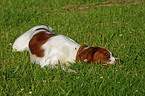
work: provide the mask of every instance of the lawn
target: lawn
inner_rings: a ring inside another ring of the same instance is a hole
[[[145,95],[145,0],[78,0],[28,0],[1,0],[0,3],[0,36],[1,34],[0,43],[0,96],[15,95],[52,96],[117,96],[141,96]],[[38,25],[50,25],[54,29],[57,34],[61,34],[67,36],[71,38],[80,44],[86,44],[90,46],[97,46],[104,47],[108,49],[113,52],[115,57],[123,60],[123,63],[119,62],[115,65],[110,65],[109,69],[99,64],[90,64],[84,63],[84,64],[77,62],[69,67],[80,72],[78,74],[68,73],[60,69],[49,69],[48,67],[42,68],[37,64],[30,63],[29,52],[12,52],[12,45],[16,38],[31,28]]]

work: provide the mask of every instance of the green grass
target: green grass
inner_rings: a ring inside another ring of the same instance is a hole
[[[36,0],[1,0],[0,3],[0,36],[1,34],[0,43],[0,96],[9,95],[17,95],[58,96],[58,95],[65,96],[113,96],[111,95],[118,96],[141,96],[145,95],[145,28],[145,4],[144,0],[122,0],[118,1],[112,0],[69,0],[66,1],[62,0]],[[28,52],[20,52],[12,53],[12,44],[17,37],[31,28],[37,25],[43,25],[49,25],[54,28],[56,33],[65,35],[71,38],[76,41],[80,44],[86,44],[90,46],[99,46],[104,47],[108,49],[113,52],[115,57],[122,59],[125,63],[118,63],[107,68],[99,64],[91,64],[93,65],[77,63],[71,66],[71,68],[81,72],[75,75],[71,73],[64,72],[63,70],[51,69],[48,68],[42,69],[39,65],[30,63],[29,54]]]

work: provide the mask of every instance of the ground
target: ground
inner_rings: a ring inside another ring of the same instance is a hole
[[[36,0],[14,0],[1,0],[0,3],[0,32],[1,36],[0,41],[0,56],[1,54],[0,63],[0,95],[43,95],[55,96],[59,95],[74,96],[74,95],[81,96],[81,95],[85,96],[105,96],[103,95],[112,96],[122,96],[126,95],[135,96],[133,95],[141,96],[145,95],[145,39],[145,1],[143,0],[80,0],[82,1],[76,0]],[[113,52],[115,57],[123,60],[123,63],[118,62],[116,65],[112,65],[108,68],[103,66],[100,64],[90,64],[84,63],[84,64],[77,62],[70,67],[70,68],[80,72],[78,74],[68,73],[60,69],[50,69],[46,66],[43,70],[39,65],[30,63],[29,52],[12,52],[12,45],[15,39],[23,33],[33,27],[38,25],[50,25],[54,29],[57,34],[61,34],[67,36],[71,38],[80,44],[85,44],[91,46],[97,46],[104,47],[108,49]]]

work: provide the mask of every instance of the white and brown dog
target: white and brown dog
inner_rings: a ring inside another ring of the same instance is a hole
[[[114,64],[116,59],[116,58],[112,56],[112,53],[108,50],[104,48],[100,47],[92,47],[84,45],[81,45],[77,43],[73,40],[68,37],[62,35],[58,35],[54,34],[53,30],[50,26],[40,25],[42,26],[38,26],[34,27],[16,39],[13,45],[13,51],[29,51],[30,55],[31,62],[33,63],[40,64],[41,68],[42,67],[49,65],[55,66],[56,65],[59,63],[60,63],[60,65],[66,64],[66,66],[68,66],[76,61],[82,62],[93,63],[99,62],[107,64]],[[75,71],[70,69],[70,70],[67,71],[75,72]],[[70,63],[68,63],[69,61]]]

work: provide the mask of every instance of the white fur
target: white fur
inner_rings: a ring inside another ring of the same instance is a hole
[[[113,57],[111,51],[108,50],[110,54],[110,59],[109,60],[111,61],[106,63],[108,64],[114,64],[116,59],[118,58]]]
[[[77,52],[81,45],[77,43],[73,40],[68,37],[61,35],[57,35],[52,37],[48,39],[46,43],[41,46],[42,49],[45,50],[44,53],[44,57],[36,57],[36,55],[32,54],[30,50],[29,49],[29,42],[35,34],[36,34],[41,31],[47,31],[42,29],[41,30],[37,30],[37,29],[42,28],[44,28],[50,31],[50,33],[48,32],[46,33],[50,34],[54,34],[53,30],[50,26],[40,25],[42,26],[38,26],[34,27],[28,31],[26,32],[16,39],[13,45],[13,51],[25,51],[25,50],[29,51],[32,64],[33,63],[40,64],[42,68],[43,67],[49,65],[57,65],[59,62],[62,66],[62,64],[66,64],[68,67],[69,65],[68,61],[69,62],[73,63],[76,58],[76,56]],[[115,59],[112,55],[112,53],[108,50],[110,53],[110,62],[107,63],[110,64],[114,64],[115,60]],[[84,61],[87,62],[87,59]],[[87,48],[89,48],[88,46]],[[69,70],[71,70],[70,68]]]
[[[42,68],[43,67],[47,65],[54,65],[58,64],[59,61],[61,65],[62,64],[66,63],[67,66],[69,66],[69,65],[68,61],[69,62],[73,63],[76,58],[76,56],[77,52],[81,45],[80,45],[73,40],[68,37],[61,35],[59,35],[49,38],[47,42],[40,47],[44,50],[45,50],[44,53],[44,57],[42,58],[38,57],[30,52],[28,44],[29,44],[29,42],[34,35],[41,31],[47,31],[42,29],[41,30],[37,30],[35,29],[43,28],[47,29],[51,32],[50,34],[54,33],[53,32],[53,30],[50,26],[48,27],[44,25],[40,25],[42,26],[37,26],[30,29],[30,30],[26,32],[16,39],[13,45],[13,51],[29,51],[30,55],[31,62],[33,63],[40,64]]]
[[[51,37],[43,46],[42,44],[42,49],[46,50],[45,51],[44,54],[45,54],[43,58],[36,57],[35,55],[31,54],[31,51],[30,54],[31,62],[33,62],[34,64],[34,62],[41,65],[41,67],[43,67],[50,64],[53,65],[57,65],[59,61],[61,63],[59,64],[64,64],[68,65],[68,61],[69,62],[73,63],[76,57],[77,52],[79,48],[81,45],[78,44],[74,41],[68,37],[62,35],[58,35],[58,36]]]
[[[28,46],[30,39],[31,41],[32,36],[33,36],[39,32],[40,32],[40,30],[36,31],[35,30],[39,28],[43,28],[48,29],[52,34],[53,30],[49,25],[48,27],[44,25],[40,25],[42,26],[37,26],[32,28],[28,31],[26,32],[16,39],[13,45],[13,51],[23,51],[27,50],[28,52]],[[42,30],[45,31],[47,30]]]

